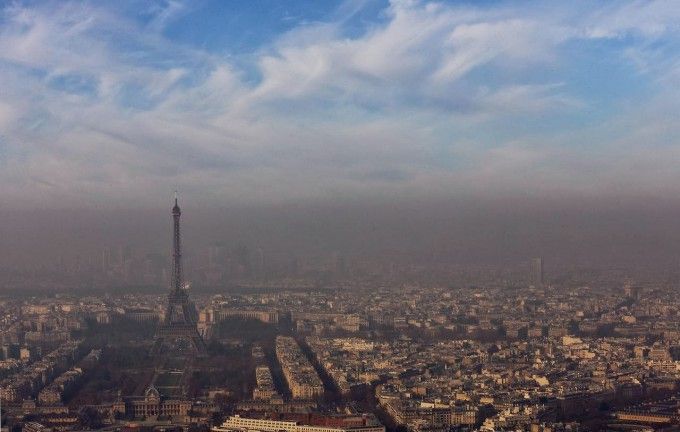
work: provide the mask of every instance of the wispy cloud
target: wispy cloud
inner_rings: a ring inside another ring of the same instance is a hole
[[[178,186],[208,201],[248,201],[316,198],[337,195],[495,193],[628,190],[634,193],[666,191],[668,182],[680,182],[680,172],[667,164],[677,156],[679,129],[671,113],[678,111],[678,66],[667,55],[679,51],[678,9],[669,2],[629,2],[599,5],[572,3],[534,9],[518,4],[475,6],[411,0],[393,1],[359,31],[346,32],[349,21],[371,2],[349,2],[322,21],[305,22],[236,58],[198,48],[193,43],[169,36],[175,24],[188,17],[188,6],[174,0],[140,12],[149,19],[140,20],[127,9],[99,2],[13,3],[3,8],[0,29],[0,74],[1,196],[26,205],[86,205],[124,196],[129,204],[148,202],[149,195],[165,198],[167,189]],[[644,101],[627,84],[633,80],[645,85]],[[591,70],[603,56],[610,59],[610,70]],[[620,176],[636,166],[637,185]],[[597,87],[605,84],[613,89],[604,94]],[[643,150],[655,145],[655,158]]]

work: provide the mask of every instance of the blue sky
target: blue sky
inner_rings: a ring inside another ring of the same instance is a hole
[[[674,1],[569,2],[369,0],[325,1],[190,1],[11,1],[0,3],[0,196],[18,206],[99,206],[114,201],[126,205],[161,204],[176,186],[199,202],[218,204],[345,198],[528,195],[677,195],[680,179],[677,113],[680,109],[680,9]]]

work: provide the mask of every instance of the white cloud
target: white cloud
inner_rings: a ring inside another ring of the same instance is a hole
[[[330,194],[404,194],[525,191],[584,190],[598,180],[604,189],[615,186],[619,173],[634,166],[642,167],[643,189],[653,189],[678,176],[670,166],[655,177],[653,164],[666,162],[639,151],[644,144],[664,142],[663,155],[675,156],[677,144],[663,141],[669,136],[678,137],[678,127],[666,116],[648,116],[647,124],[634,121],[641,106],[611,114],[611,121],[574,135],[561,118],[594,108],[586,95],[571,93],[570,84],[552,73],[571,61],[563,48],[565,44],[588,44],[587,38],[617,38],[628,31],[637,34],[636,43],[613,49],[612,54],[643,64],[649,80],[672,94],[647,101],[649,113],[664,105],[676,108],[678,72],[670,74],[645,43],[665,37],[677,42],[674,13],[665,2],[631,2],[590,11],[562,6],[546,12],[507,7],[460,7],[431,2],[393,1],[385,12],[385,22],[370,25],[363,34],[347,36],[342,28],[346,19],[357,11],[352,7],[336,21],[301,25],[250,56],[259,81],[229,59],[167,41],[161,33],[182,15],[183,5],[170,1],[149,25],[141,26],[101,4],[59,3],[31,6],[12,5],[4,10],[0,36],[0,114],[2,195],[35,204],[53,201],[68,205],[85,204],[122,196],[134,203],[178,186],[210,200],[268,200],[316,198]],[[612,123],[641,141],[627,144],[616,138]],[[549,132],[535,125],[537,118],[552,120],[561,130]],[[609,159],[605,156],[624,145],[631,150],[626,157]],[[583,142],[590,141],[596,150],[583,150]],[[596,170],[590,159],[600,163]]]
[[[656,0],[650,1],[634,0],[626,2],[606,4],[588,15],[585,24],[586,33],[591,37],[602,38],[619,38],[631,33],[636,36],[651,38],[661,37],[670,32],[680,32],[680,9],[674,0]]]

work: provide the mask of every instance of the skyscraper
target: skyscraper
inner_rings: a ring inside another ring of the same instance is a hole
[[[530,280],[531,284],[535,286],[535,287],[539,287],[543,286],[544,282],[544,277],[543,258],[538,257],[531,260],[531,276]]]

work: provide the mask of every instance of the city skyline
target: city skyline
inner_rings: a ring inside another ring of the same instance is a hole
[[[0,0],[0,423],[0,432],[667,432],[680,430],[680,168],[680,3],[676,0],[571,1],[463,0]]]

